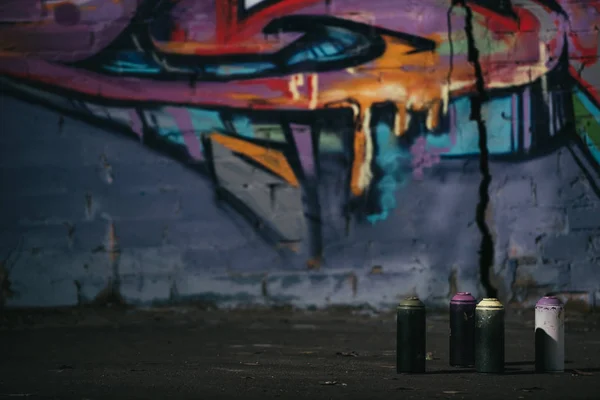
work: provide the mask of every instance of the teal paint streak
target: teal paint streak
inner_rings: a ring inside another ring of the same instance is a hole
[[[156,131],[160,137],[171,143],[173,143],[185,147],[186,145],[182,132],[178,126],[176,121],[173,116],[168,113],[157,114],[158,121],[153,127]]]
[[[581,92],[580,90],[576,90],[576,94],[578,98],[582,103],[588,111],[599,124],[600,124],[600,109],[593,104],[586,95]]]
[[[136,52],[121,52],[117,55],[118,59],[111,61],[110,64],[102,66],[104,69],[122,74],[127,73],[133,73],[154,75],[161,72],[161,68],[157,65],[148,63],[142,55]]]
[[[434,149],[451,149],[453,148],[450,136],[448,133],[445,133],[441,135],[435,135],[427,134],[426,139],[427,147]],[[444,154],[450,154],[449,153]]]
[[[193,108],[189,108],[188,110],[196,136],[198,136],[200,145],[200,149],[203,155],[204,154],[204,150],[201,138],[206,134],[209,134],[215,131],[223,131],[225,128],[218,112]]]
[[[586,95],[579,90],[576,90],[575,93],[578,99],[595,120],[598,125],[600,125],[600,109],[592,103]],[[582,130],[579,132],[582,137],[584,141],[586,146],[596,161],[600,164],[600,149],[597,145],[592,139],[589,133],[584,130]]]
[[[456,117],[455,122],[455,142],[452,144],[452,139],[448,131],[438,134],[427,134],[425,135],[428,148],[439,149],[444,149],[443,155],[452,156],[470,155],[479,153],[478,139],[478,130],[475,122],[469,119],[471,108],[471,104],[468,98],[464,97],[451,102],[450,107],[454,108]]]
[[[381,212],[367,216],[367,220],[372,224],[385,220],[397,206],[395,191],[408,182],[408,176],[401,176],[401,168],[398,162],[399,159],[410,159],[411,155],[408,150],[400,148],[390,127],[384,123],[379,123],[375,129],[375,137],[377,144],[376,163],[384,172],[384,177],[376,184],[381,194],[379,199]],[[456,135],[454,144],[449,132],[433,134],[426,132],[424,125],[421,129],[422,134],[426,139],[426,145],[429,150],[438,153],[442,156],[462,156],[479,154],[479,135],[475,121],[470,121],[471,104],[469,98],[461,98],[452,102],[450,106],[455,108],[456,114]],[[512,142],[512,124],[510,118],[512,110],[512,101],[511,96],[492,100],[483,105],[482,112],[490,129],[489,148],[491,154],[505,154],[513,151]]]
[[[464,97],[451,102],[450,107],[454,108],[456,117],[454,129],[456,133],[455,143],[453,144],[449,131],[435,134],[425,133],[428,148],[433,149],[443,150],[441,156],[463,156],[479,154],[479,135],[476,123],[470,120],[471,103],[469,98]],[[512,103],[511,96],[490,100],[482,106],[482,114],[488,126],[488,149],[491,154],[506,154],[513,151],[511,140],[512,134],[512,124],[510,119],[512,112]]]
[[[232,123],[237,134],[244,137],[251,138],[255,137],[252,122],[248,117],[242,116],[235,116],[232,121]]]
[[[483,116],[487,122],[488,134],[488,149],[491,154],[508,154],[513,152],[512,137],[512,95],[507,97],[497,98],[488,102],[483,105],[482,110]]]
[[[219,112],[192,108],[189,108],[188,111],[190,115],[194,129],[198,132],[205,133],[209,133],[215,130],[223,130],[224,126],[218,113]]]
[[[586,134],[584,138],[585,143],[588,149],[596,161],[600,164],[600,150],[591,139],[587,134]]]
[[[159,135],[164,138],[169,142],[179,145],[184,146],[186,145],[183,137],[180,130],[177,128],[170,128],[159,127],[158,130]]]
[[[397,207],[397,203],[395,195],[396,190],[406,184],[406,179],[401,173],[401,167],[398,160],[411,157],[407,152],[399,148],[394,134],[387,124],[380,122],[375,129],[375,135],[377,143],[377,149],[376,160],[377,164],[384,172],[383,178],[378,182],[377,187],[380,192],[379,200],[381,209],[381,213],[367,216],[367,220],[372,224],[385,220],[389,215],[391,211]]]
[[[192,125],[194,133],[200,140],[203,135],[218,131],[223,131],[225,128],[218,112],[194,108],[186,108],[186,112],[188,112]],[[179,145],[186,146],[183,134],[177,125],[176,121],[170,116],[162,115],[160,126],[156,126],[158,134],[170,142]],[[203,144],[199,139],[200,151],[204,153]]]
[[[156,74],[160,72],[160,69],[156,68],[139,68],[128,66],[119,65],[115,66],[107,66],[104,68],[110,71],[121,74],[128,73],[135,73],[152,74]]]
[[[263,62],[261,63],[240,63],[224,65],[209,65],[205,67],[206,71],[211,74],[214,74],[218,76],[233,76],[246,75],[257,74],[261,72],[272,70],[276,68],[274,65],[268,62]]]

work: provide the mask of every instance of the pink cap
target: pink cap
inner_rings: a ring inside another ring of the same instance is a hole
[[[475,305],[476,303],[476,299],[468,292],[459,292],[455,294],[451,300],[451,304],[471,304]]]
[[[544,296],[536,303],[536,307],[558,307],[562,306],[562,303],[559,298],[558,298],[554,296]]]

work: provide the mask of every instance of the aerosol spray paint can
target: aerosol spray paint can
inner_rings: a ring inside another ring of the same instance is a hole
[[[450,353],[449,362],[451,366],[468,367],[474,365],[475,323],[475,319],[476,299],[468,292],[459,292],[451,299],[450,306],[450,338],[449,351]]]
[[[537,372],[564,372],[564,309],[561,302],[558,298],[551,296],[540,298],[535,307],[535,367]]]
[[[424,304],[416,297],[410,297],[400,302],[397,308],[397,373],[425,373],[426,349],[426,312]]]
[[[505,351],[504,318],[504,307],[496,298],[485,298],[477,304],[475,314],[475,368],[477,372],[484,373],[500,373],[504,372]]]

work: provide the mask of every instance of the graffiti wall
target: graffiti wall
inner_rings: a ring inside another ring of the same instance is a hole
[[[498,1],[406,0],[6,0],[0,3],[2,114],[2,167],[6,190],[2,200],[3,263],[0,269],[3,301],[13,306],[75,304],[110,297],[133,303],[194,299],[232,304],[254,302],[393,304],[400,295],[417,294],[430,302],[443,302],[457,288],[519,302],[549,291],[580,291],[592,299],[600,290],[600,70],[598,61],[600,14],[599,1],[541,0]]]

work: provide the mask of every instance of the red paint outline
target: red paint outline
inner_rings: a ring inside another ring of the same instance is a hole
[[[586,81],[581,77],[577,71],[573,66],[569,66],[569,70],[570,74],[587,94],[592,98],[596,104],[600,107],[600,91],[595,87]]]
[[[216,39],[218,44],[235,44],[244,40],[260,32],[267,22],[276,17],[282,16],[323,1],[324,0],[283,0],[252,13],[247,17],[242,20],[238,20],[238,0],[216,0],[217,19],[216,34]]]

